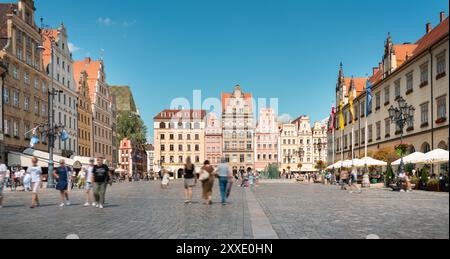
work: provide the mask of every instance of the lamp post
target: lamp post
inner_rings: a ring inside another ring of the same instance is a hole
[[[41,24],[40,33],[43,40],[47,39],[50,40],[51,56],[51,67],[50,71],[51,75],[51,84],[48,90],[48,122],[44,131],[48,138],[49,165],[48,166],[48,177],[47,188],[54,188],[53,170],[54,168],[53,153],[55,138],[58,132],[63,130],[65,126],[59,125],[55,125],[54,120],[54,113],[53,100],[54,96],[61,94],[64,91],[60,90],[56,90],[54,87],[54,50],[53,52],[54,44],[56,39],[51,32],[47,28],[49,27],[44,25],[44,20],[42,17],[40,18]],[[44,52],[45,46],[40,46],[37,48]]]
[[[319,152],[319,160],[321,160],[321,153],[325,146],[325,143],[322,142],[322,139],[318,139],[318,142],[316,143],[315,144],[316,151],[317,149]]]
[[[298,156],[299,160],[299,163],[302,163],[303,161],[303,160],[305,153],[304,149],[300,147],[296,152],[295,150],[295,155]],[[298,173],[301,173],[301,168],[299,168],[300,172]]]
[[[397,99],[398,105],[398,107],[395,107],[391,106],[388,111],[389,113],[389,117],[392,123],[396,125],[400,131],[401,137],[401,144],[403,144],[403,139],[404,129],[406,125],[410,124],[414,121],[414,117],[415,109],[412,105],[408,105],[405,100],[404,98],[400,97]],[[403,152],[401,154],[401,161],[399,169],[399,174],[403,174],[404,173],[404,169]]]

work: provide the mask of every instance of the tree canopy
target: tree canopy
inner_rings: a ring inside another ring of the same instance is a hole
[[[130,111],[124,111],[119,113],[117,120],[117,136],[119,140],[126,138],[130,139],[130,140],[139,144],[146,144],[147,128],[143,121],[139,115]]]

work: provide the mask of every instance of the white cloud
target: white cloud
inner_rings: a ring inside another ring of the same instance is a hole
[[[99,24],[106,26],[110,26],[115,24],[115,23],[111,18],[105,17],[107,18],[99,17],[97,21],[98,21]]]
[[[72,43],[69,42],[68,45],[68,47],[71,53],[74,53],[80,50],[81,50],[83,49],[77,46]]]
[[[133,21],[124,21],[123,23],[123,27],[130,27],[134,26],[137,22],[136,20],[131,20]]]
[[[278,117],[278,121],[280,124],[284,124],[289,123],[293,120],[292,116],[289,114],[283,114]]]

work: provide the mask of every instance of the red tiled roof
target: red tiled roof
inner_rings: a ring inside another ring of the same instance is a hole
[[[102,61],[94,61],[90,58],[86,58],[85,60],[81,61],[74,61],[73,67],[74,79],[77,80],[81,77],[80,76],[81,72],[86,71],[87,75],[89,89],[90,95],[91,100],[95,100],[94,96],[96,92],[96,85],[97,81],[99,78],[99,72],[101,68],[102,64]]]
[[[194,109],[186,110],[180,110],[182,109],[174,110],[166,109],[157,114],[154,118],[155,120],[160,119],[204,119],[206,115],[206,110],[192,110]],[[200,114],[200,117],[194,117],[194,113]],[[188,116],[186,116],[186,113],[188,113]]]
[[[368,78],[353,78],[354,82],[355,87],[356,89],[357,95],[356,97],[360,95],[365,92],[366,87],[366,83]],[[350,83],[352,79],[352,78],[345,78],[345,85],[347,88],[347,95],[348,95],[350,88]]]
[[[416,44],[417,46],[413,54],[415,56],[419,55],[444,37],[449,34],[449,17],[447,17],[444,21],[439,24],[438,26],[418,40]]]
[[[420,55],[425,51],[426,51],[432,46],[445,37],[449,35],[449,17],[448,17],[436,27],[417,41],[415,44],[393,45],[396,53],[398,65],[397,69],[402,66],[406,65],[411,60]],[[374,85],[383,79],[383,71],[379,71],[370,78],[370,82]]]
[[[394,45],[394,48],[397,60],[397,65],[400,66],[412,56],[415,50],[418,46],[419,45],[414,44],[403,44],[401,45]]]

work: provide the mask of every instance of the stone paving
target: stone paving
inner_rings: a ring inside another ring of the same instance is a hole
[[[191,205],[184,205],[182,181],[172,182],[170,189],[161,191],[158,182],[125,183],[113,185],[107,192],[107,207],[103,210],[83,207],[83,192],[72,191],[72,207],[58,208],[58,196],[56,191],[45,190],[41,195],[42,207],[33,210],[29,209],[30,194],[21,192],[5,192],[5,206],[0,211],[0,238],[12,239],[19,238],[51,238],[62,239],[70,235],[84,239],[98,238],[103,239],[151,238],[164,239],[226,239],[291,238],[295,239],[336,238],[353,238],[364,239],[368,237],[391,238],[449,238],[449,195],[444,193],[415,192],[410,194],[389,192],[384,190],[368,190],[360,194],[348,194],[333,186],[291,183],[265,183],[253,190],[234,187],[229,206],[222,207],[218,202],[211,206],[202,205],[200,198],[201,192],[200,186],[195,189],[195,202]],[[214,192],[214,200],[219,201],[217,183]]]

